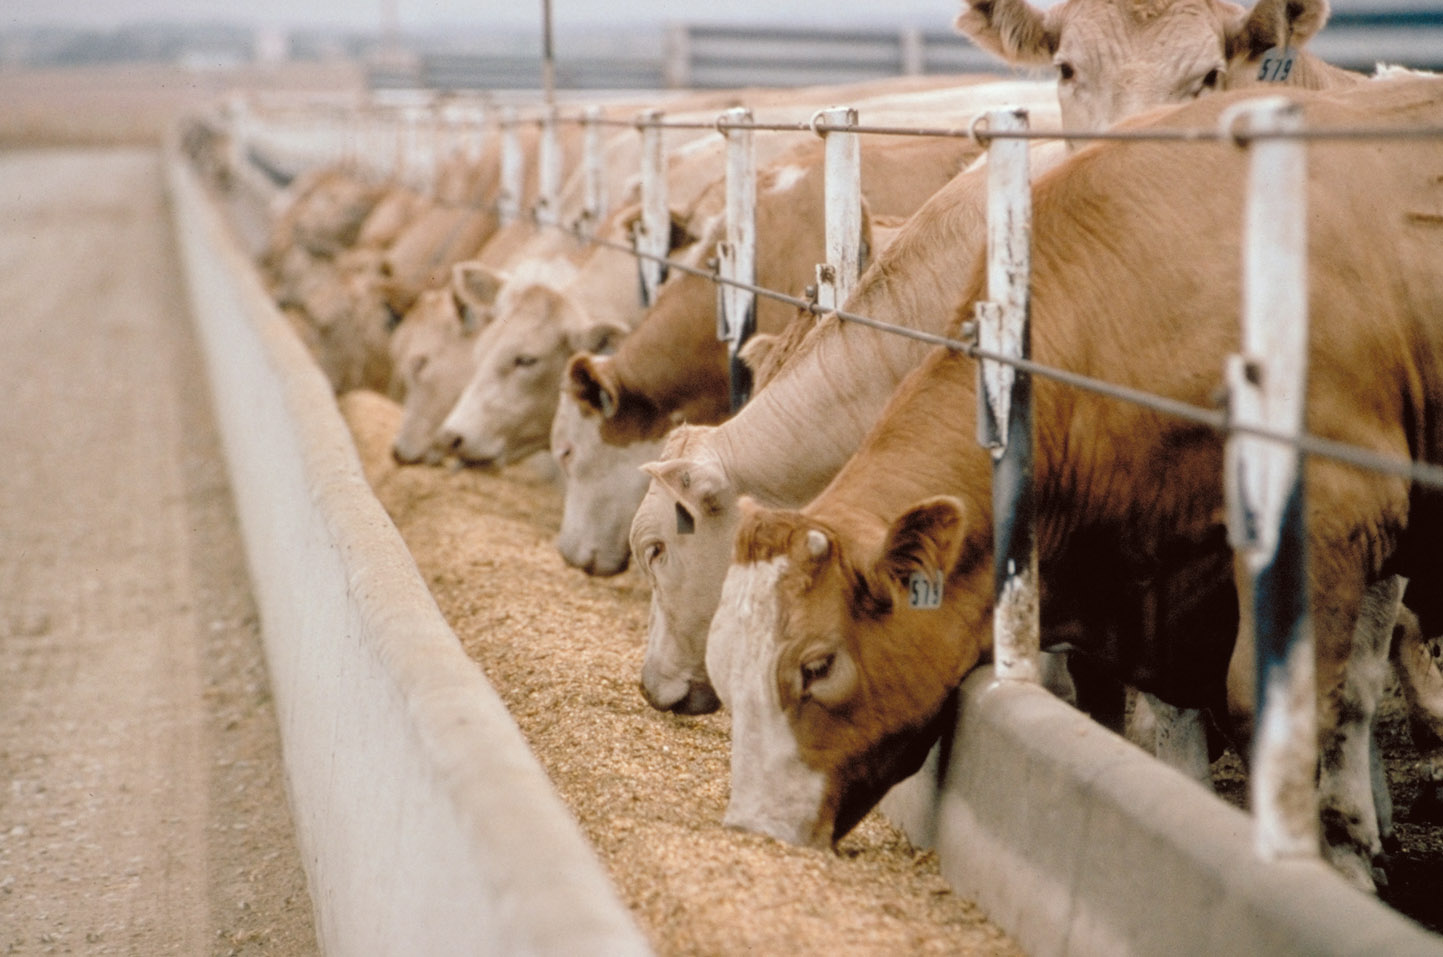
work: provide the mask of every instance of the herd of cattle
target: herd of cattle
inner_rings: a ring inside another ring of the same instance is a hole
[[[496,145],[440,164],[430,193],[361,177],[343,164],[309,171],[293,184],[262,263],[272,291],[336,388],[389,391],[406,409],[392,451],[401,463],[502,466],[550,448],[566,495],[558,546],[569,564],[601,576],[638,564],[654,593],[640,690],[655,708],[690,714],[727,707],[733,727],[729,823],[794,842],[830,845],[919,763],[937,738],[947,696],[990,653],[993,600],[991,458],[974,437],[976,367],[966,355],[764,298],[745,354],[756,393],[738,413],[730,409],[727,346],[716,338],[716,287],[705,277],[679,269],[643,305],[633,255],[525,217],[503,225],[495,208],[503,161]],[[1247,743],[1254,701],[1251,637],[1240,623],[1234,560],[1223,525],[1223,439],[1206,427],[1037,380],[1035,457],[1045,646],[1065,654],[1067,694],[1115,722],[1123,689],[1212,733],[1173,760],[1200,777],[1224,739]],[[1041,13],[1022,0],[966,0],[956,27],[1007,62],[1051,66],[1055,81],[913,78],[845,88],[693,94],[664,102],[667,119],[713,119],[728,105],[749,105],[758,119],[804,119],[823,106],[855,105],[863,122],[957,127],[990,106],[1026,106],[1037,128],[1217,128],[1223,109],[1260,91],[1259,64],[1271,54],[1270,87],[1301,102],[1308,127],[1443,127],[1443,80],[1395,69],[1364,77],[1323,64],[1301,48],[1327,22],[1326,0],[1261,0],[1249,11],[1218,0],[1068,0]],[[1069,142],[1033,146],[1032,333],[1036,360],[1199,406],[1214,404],[1228,354],[1237,351],[1246,152],[1229,143]],[[1317,459],[1307,466],[1308,541],[1318,687],[1320,831],[1325,859],[1364,890],[1381,877],[1392,809],[1370,728],[1390,672],[1406,694],[1418,746],[1443,777],[1443,682],[1433,636],[1443,632],[1443,569],[1430,547],[1443,533],[1443,495],[1419,484]],[[1309,431],[1397,458],[1443,462],[1443,138],[1313,142],[1308,153],[1310,316]],[[986,295],[984,166],[976,143],[956,137],[865,136],[861,145],[864,271],[843,310],[934,334],[953,335]],[[823,259],[823,142],[810,131],[757,136],[757,285],[799,296]],[[704,122],[666,130],[672,260],[703,266],[725,228],[724,143]],[[604,143],[611,214],[586,229],[624,246],[639,217],[639,136],[625,128]],[[558,219],[574,224],[583,205],[579,174],[559,196]],[[908,589],[914,572],[943,585],[936,601],[916,602]],[[574,168],[581,135],[563,126],[561,149]],[[653,103],[607,105],[619,119]]]

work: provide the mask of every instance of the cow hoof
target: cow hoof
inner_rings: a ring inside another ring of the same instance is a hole
[[[1353,850],[1342,848],[1334,848],[1325,855],[1328,862],[1346,881],[1362,892],[1372,895],[1376,895],[1378,885],[1375,879],[1375,874],[1378,870],[1367,856],[1361,855]]]

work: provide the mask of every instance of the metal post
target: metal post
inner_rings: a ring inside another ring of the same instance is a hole
[[[727,143],[726,174],[726,239],[718,244],[719,276],[730,283],[755,284],[756,224],[756,164],[753,130],[722,127]],[[734,412],[746,403],[751,391],[751,374],[737,353],[755,329],[755,292],[724,283],[719,297],[718,338],[727,342],[731,383],[731,407]],[[722,123],[751,124],[753,115],[749,108],[738,107],[723,112]]]
[[[692,85],[690,32],[687,26],[677,21],[666,26],[664,41],[664,83],[667,89],[686,89]]]
[[[854,287],[860,272],[862,230],[859,134],[852,132],[829,131],[822,134],[825,141],[825,190],[827,263],[817,266],[817,303],[826,310],[835,310],[844,303]],[[838,107],[820,111],[813,121],[831,125],[856,125],[858,114],[854,108]]]
[[[394,142],[394,159],[392,167],[392,174],[398,182],[410,185],[410,174],[408,146],[409,132],[411,120],[411,109],[402,107],[397,114],[393,124]]]
[[[670,217],[665,170],[662,130],[658,125],[662,117],[662,111],[652,109],[638,113],[637,122],[641,124],[642,146],[642,207],[640,219],[635,229],[633,239],[637,251],[647,256],[664,257],[670,252]],[[654,303],[659,288],[668,275],[664,263],[648,258],[638,258],[641,305],[648,307]]]
[[[561,160],[557,137],[556,111],[554,106],[548,106],[542,116],[538,149],[538,193],[534,208],[534,218],[539,224],[553,225],[558,222],[557,202],[560,189],[560,172]]]
[[[1320,851],[1315,782],[1317,759],[1315,665],[1311,627],[1304,480],[1301,454],[1295,447],[1235,433],[1227,440],[1226,477],[1230,539],[1251,577],[1251,594],[1242,602],[1243,627],[1253,635],[1257,673],[1257,705],[1250,790],[1257,851],[1265,859],[1316,857]],[[1250,144],[1250,180],[1245,214],[1242,354],[1229,357],[1227,368],[1231,419],[1237,424],[1297,435],[1304,423],[1308,329],[1306,238],[1306,146],[1300,139],[1263,139]],[[1224,119],[1227,126],[1246,115],[1250,131],[1297,131],[1302,125],[1301,109],[1278,96],[1241,104]]]
[[[502,147],[501,162],[501,181],[497,199],[498,214],[502,225],[508,225],[519,218],[524,186],[524,158],[519,139],[517,114],[515,107],[508,107],[504,110],[501,122]]]
[[[555,63],[553,41],[553,24],[551,0],[542,0],[542,86],[544,94],[544,101],[549,109],[555,105]]]
[[[916,76],[924,74],[926,65],[925,42],[922,32],[915,27],[903,28],[899,38],[901,69],[901,75]]]
[[[249,144],[252,133],[248,104],[244,94],[234,93],[230,97],[228,103],[229,108],[230,150],[229,162],[234,173],[240,174],[248,162]]]
[[[993,455],[994,560],[995,564],[994,663],[998,679],[1036,681],[1041,678],[1038,567],[1035,528],[1031,376],[1011,365],[983,359],[978,366],[978,439]],[[975,304],[979,346],[986,351],[1017,359],[1030,358],[1030,269],[1031,197],[1028,146],[1024,139],[993,139],[988,148],[988,301]],[[1022,108],[991,110],[986,117],[987,131],[1027,131],[1029,114]]]
[[[469,163],[476,164],[480,162],[485,153],[485,149],[491,118],[491,113],[485,104],[474,106],[469,112],[469,121],[467,125],[468,134],[465,141],[464,154]]]
[[[604,168],[605,161],[600,123],[602,112],[599,106],[590,106],[583,113],[584,197],[578,227],[583,235],[590,237],[606,212],[606,204]]]

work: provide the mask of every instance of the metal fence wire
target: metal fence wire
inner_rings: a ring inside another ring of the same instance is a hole
[[[719,331],[735,360],[757,297],[768,297],[815,316],[826,315],[966,354],[979,362],[979,439],[994,447],[994,458],[1023,457],[1006,468],[1014,487],[993,490],[998,511],[1030,508],[1030,411],[1022,415],[1028,442],[1007,442],[1010,403],[1026,401],[1031,389],[1018,389],[1031,375],[1189,421],[1227,437],[1227,485],[1231,535],[1236,546],[1266,550],[1301,534],[1301,512],[1286,508],[1300,488],[1303,455],[1319,457],[1443,490],[1443,465],[1394,458],[1302,431],[1301,376],[1307,329],[1304,156],[1308,142],[1443,139],[1443,127],[1306,128],[1299,110],[1280,97],[1260,97],[1226,112],[1216,128],[1122,129],[1091,133],[1029,129],[1025,111],[996,108],[963,127],[874,126],[856,121],[856,112],[837,108],[794,122],[755,122],[744,108],[722,112],[711,122],[669,120],[657,109],[626,119],[604,116],[596,107],[572,114],[550,105],[528,116],[513,107],[446,104],[429,113],[415,105],[377,118],[368,130],[357,117],[334,117],[328,156],[364,168],[366,159],[392,152],[391,166],[371,164],[373,176],[418,170],[417,154],[434,170],[446,156],[474,155],[490,137],[501,137],[501,187],[487,207],[509,222],[528,215],[539,228],[562,230],[579,241],[628,252],[637,258],[646,303],[652,302],[667,271],[703,277],[719,286]],[[1029,141],[1064,139],[1072,141],[1166,141],[1181,144],[1230,143],[1250,151],[1243,303],[1244,351],[1226,371],[1227,407],[1201,407],[1034,361],[1027,346],[1027,256],[1031,185],[1026,161]],[[860,208],[859,173],[847,153],[864,135],[966,137],[988,150],[990,209],[1008,209],[1007,222],[989,217],[989,297],[960,339],[908,328],[842,309],[859,264],[833,235],[834,210]],[[827,210],[829,260],[804,298],[757,285],[752,268],[756,170],[750,136],[778,132],[813,132],[828,142]],[[715,131],[726,139],[727,237],[705,269],[667,256],[664,162],[659,133],[665,130]],[[1259,623],[1257,760],[1300,761],[1284,740],[1308,734],[1314,715],[1304,712],[1273,722],[1260,717],[1283,708],[1286,687],[1311,676],[1288,671],[1312,656],[1297,654],[1295,622]],[[606,239],[594,231],[606,211],[601,183],[601,128],[633,129],[643,138],[641,224],[629,243]],[[1317,854],[1317,822],[1278,794],[1254,789],[1257,846],[1265,858]],[[1035,680],[1039,670],[1035,595],[1020,595],[1018,607],[1031,606],[1032,621],[999,606],[993,656],[1000,676]],[[582,210],[571,222],[562,222],[557,199],[562,181],[556,130],[567,123],[585,127],[582,172],[588,179]],[[233,137],[285,153],[302,140],[314,145],[280,117],[273,123],[237,104]],[[529,124],[537,126],[539,197],[529,209],[521,208],[523,157],[517,133]],[[1261,573],[1284,576],[1254,593],[1301,595],[1306,609],[1306,569],[1270,566]],[[1301,763],[1264,776],[1280,788],[1310,781],[1316,752],[1309,746]],[[1024,533],[1002,567],[1036,569],[1035,543]],[[1010,369],[1008,395],[998,395],[988,383],[987,369]],[[1248,285],[1266,290],[1264,307],[1249,304]],[[1291,224],[1304,240],[1265,233]],[[1021,275],[1021,287],[1008,287],[1003,277]],[[1271,365],[1265,376],[1251,366],[1260,362]],[[394,135],[394,151],[377,147]],[[746,394],[734,386],[734,407]]]

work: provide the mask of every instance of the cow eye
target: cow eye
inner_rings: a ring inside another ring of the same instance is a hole
[[[539,361],[536,356],[522,354],[515,357],[514,362],[515,366],[519,368],[524,368],[533,366]]]
[[[1219,90],[1223,77],[1222,69],[1215,67],[1199,79],[1195,81],[1196,85],[1190,91],[1191,97],[1199,97],[1205,93]]]
[[[1073,81],[1076,73],[1074,66],[1069,61],[1060,61],[1056,64],[1058,72],[1059,80],[1064,83]]]
[[[802,687],[805,692],[813,683],[824,679],[830,674],[835,658],[834,654],[829,653],[822,656],[803,662],[801,666]]]
[[[661,556],[664,550],[662,543],[654,541],[644,546],[642,550],[642,560],[645,565],[650,566],[654,564]]]

